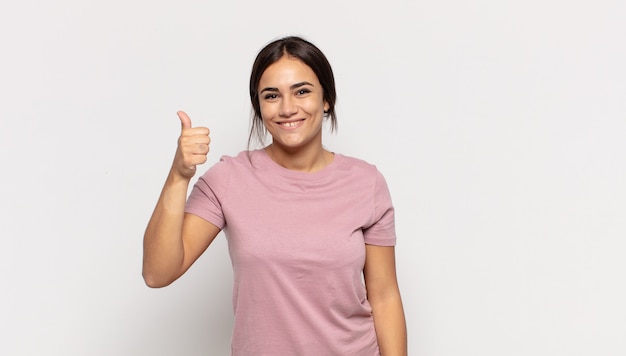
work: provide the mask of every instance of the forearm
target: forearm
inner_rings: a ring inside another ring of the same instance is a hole
[[[370,300],[379,347],[381,356],[407,356],[407,342],[406,323],[401,298],[399,292],[379,299]]]
[[[182,238],[182,231],[187,191],[189,184],[189,179],[182,177],[170,172],[145,232],[144,242],[143,276],[147,285],[151,287],[161,287],[169,284],[179,276],[184,257],[184,248]]]

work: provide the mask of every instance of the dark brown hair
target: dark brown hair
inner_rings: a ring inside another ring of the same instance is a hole
[[[326,57],[314,44],[300,37],[290,36],[275,40],[264,47],[258,54],[254,62],[251,73],[249,91],[253,112],[248,144],[255,138],[262,144],[266,135],[266,132],[261,115],[258,93],[258,86],[262,75],[268,67],[285,56],[289,56],[300,60],[312,69],[316,75],[321,85],[323,92],[323,98],[329,107],[324,116],[331,119],[331,132],[337,130],[337,120],[335,112],[336,94],[335,84],[333,72],[331,66]]]

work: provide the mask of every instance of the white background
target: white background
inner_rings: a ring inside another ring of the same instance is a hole
[[[213,144],[207,168],[223,154],[234,154],[246,147],[250,108],[246,85],[254,56],[263,45],[280,36],[295,34],[310,39],[326,53],[335,70],[338,93],[339,132],[325,135],[328,149],[371,161],[386,175],[397,211],[397,264],[408,324],[410,354],[427,356],[504,355],[626,355],[626,183],[626,6],[624,1],[516,1],[257,1],[134,1],[24,0],[0,4],[0,167],[0,265],[2,276],[0,312],[0,355],[228,355],[232,322],[230,261],[222,234],[184,277],[165,289],[148,289],[141,278],[142,236],[172,159],[180,127],[175,111],[185,109],[195,125],[211,127]]]

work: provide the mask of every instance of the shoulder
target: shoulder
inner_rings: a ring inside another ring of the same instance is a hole
[[[257,153],[254,151],[250,151],[244,150],[246,151],[241,151],[233,155],[221,155],[219,161],[215,164],[219,164],[224,162],[227,164],[241,164],[242,162],[249,161],[250,157],[255,155]]]
[[[224,155],[220,156],[219,160],[209,167],[202,175],[200,179],[210,180],[223,179],[233,174],[233,171],[244,170],[251,165],[249,155],[249,151],[242,151],[234,155]]]
[[[220,156],[219,160],[212,165],[208,170],[222,170],[237,167],[246,166],[250,166],[255,159],[256,161],[256,156],[258,155],[256,151],[240,151],[239,153],[232,155],[224,155]]]
[[[363,159],[345,155],[337,153],[335,153],[336,157],[339,162],[339,169],[350,171],[356,174],[364,175],[370,177],[382,176],[376,165],[367,161]]]
[[[355,184],[364,184],[375,189],[375,191],[388,191],[388,187],[386,179],[384,175],[375,164],[372,163],[363,159],[339,154],[335,154],[340,159],[339,168],[340,169],[350,173],[347,173]]]

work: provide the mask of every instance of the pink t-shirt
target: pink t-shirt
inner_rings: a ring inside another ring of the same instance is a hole
[[[372,315],[362,278],[365,256],[365,244],[395,246],[394,210],[385,179],[374,165],[336,153],[333,161],[321,171],[310,173],[288,170],[272,161],[263,150],[243,151],[235,157],[225,156],[198,179],[188,199],[186,212],[197,215],[223,229],[227,238],[234,274],[233,306],[234,310],[234,328],[232,338],[232,355],[237,356],[321,356],[337,355],[372,356],[379,355]]]

